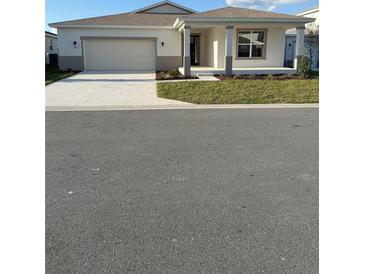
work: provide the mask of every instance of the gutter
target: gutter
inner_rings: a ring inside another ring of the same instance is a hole
[[[119,29],[117,28],[130,29],[173,29],[173,27],[171,26],[155,26],[147,25],[149,26],[141,25],[82,25],[74,24],[76,25],[68,24],[64,24],[52,23],[48,25],[53,28],[114,28]]]
[[[83,25],[75,24],[74,25],[70,24],[54,23],[49,24],[50,27],[55,28],[113,28],[136,29],[179,29],[183,24],[190,23],[203,23],[210,24],[221,23],[219,24],[228,23],[232,24],[249,23],[283,23],[300,24],[304,24],[309,23],[315,21],[315,18],[306,17],[291,19],[262,18],[253,18],[231,17],[227,18],[217,17],[177,17],[173,25],[171,26],[155,26],[147,25],[149,26],[139,25],[97,25],[87,24]]]
[[[57,34],[50,34],[46,33],[45,36],[54,38],[58,38]]]
[[[238,24],[241,23],[282,23],[303,24],[310,23],[316,20],[313,18],[305,17],[292,19],[260,18],[252,18],[232,17],[226,18],[218,17],[220,18],[214,17],[178,17],[173,25],[173,28],[180,28],[182,24],[187,23],[234,23]]]

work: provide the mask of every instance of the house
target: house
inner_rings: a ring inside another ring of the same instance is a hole
[[[57,28],[59,40],[59,64],[61,70],[167,70],[178,69],[186,76],[195,75],[199,73],[220,74],[239,74],[252,73],[256,74],[295,73],[295,68],[284,68],[285,30],[293,28],[297,29],[296,61],[303,55],[304,30],[305,24],[314,21],[310,18],[234,7],[226,7],[203,12],[199,12],[169,1],[163,1],[158,3],[127,13],[54,23],[50,24],[52,28]]]
[[[58,62],[58,41],[57,34],[51,32],[45,31],[45,63],[48,64],[57,64]]]
[[[296,38],[296,28],[287,30],[285,35],[286,39],[285,46],[285,52],[284,65],[289,67],[293,67],[294,63],[295,52]],[[309,17],[314,19],[314,21],[306,24],[305,35],[308,33],[308,30],[319,29],[319,9],[317,6],[316,8],[310,9],[297,14],[299,16]],[[319,45],[313,49],[314,53],[312,57],[312,70],[319,70]],[[307,43],[305,38],[304,47],[304,55],[309,56]]]

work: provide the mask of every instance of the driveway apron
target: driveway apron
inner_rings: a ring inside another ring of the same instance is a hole
[[[180,105],[188,105],[188,103],[181,102],[173,100],[164,99],[157,97],[155,74],[154,72],[137,72],[115,71],[85,71],[71,77],[61,80],[46,86],[46,107],[90,107],[99,106],[103,107],[112,106],[124,106],[128,107],[133,106]]]

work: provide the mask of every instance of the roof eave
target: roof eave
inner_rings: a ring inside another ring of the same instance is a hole
[[[315,19],[307,17],[297,18],[293,19],[279,18],[257,18],[227,17],[178,17],[175,21],[173,28],[180,28],[182,24],[203,23],[228,23],[232,24],[237,23],[237,24],[242,23],[283,23],[300,24],[304,24],[309,23],[314,21]]]
[[[56,33],[52,33],[47,31],[45,31],[45,35],[52,36],[58,37],[57,36],[57,34]]]
[[[153,29],[173,29],[173,27],[171,26],[161,26],[141,25],[105,25],[85,24],[63,24],[53,23],[48,25],[53,28],[134,28]]]

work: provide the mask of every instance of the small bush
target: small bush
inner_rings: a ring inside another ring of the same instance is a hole
[[[168,78],[179,78],[183,76],[178,70],[171,70],[166,72],[165,71],[165,76]]]
[[[274,80],[275,78],[275,76],[271,74],[270,74],[268,75],[267,76],[267,80]]]
[[[156,79],[159,80],[170,80],[187,79],[195,79],[198,78],[194,76],[188,77],[183,77],[185,76],[178,71],[180,70],[170,70],[168,71],[160,71],[156,73]]]
[[[298,74],[300,78],[310,78],[312,74],[311,65],[310,61],[308,57],[304,56],[301,60],[299,64],[298,65]]]
[[[183,78],[183,75],[177,70],[170,70],[168,71],[163,71],[158,73],[157,75],[159,79],[166,79],[164,80],[176,79]]]
[[[180,72],[179,70],[174,70],[170,72],[170,76],[171,75],[175,77],[183,77],[183,76]]]

